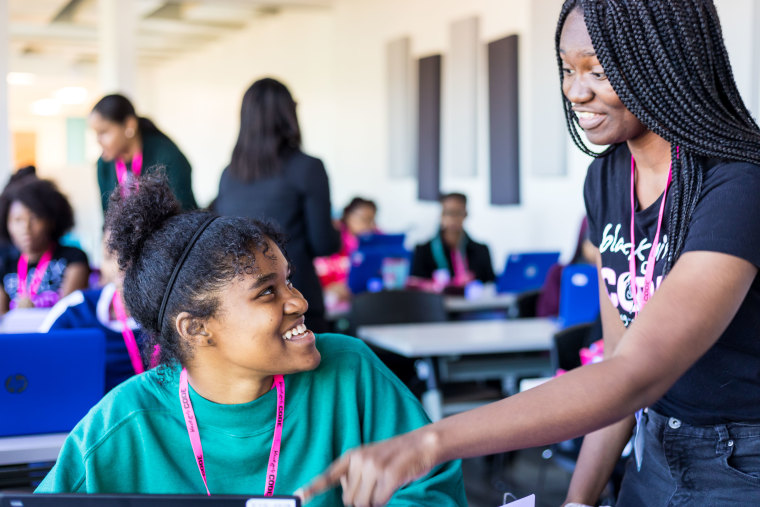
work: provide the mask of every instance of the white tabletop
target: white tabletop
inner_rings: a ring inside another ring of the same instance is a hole
[[[0,437],[0,465],[18,464],[39,462],[56,461],[60,450],[69,433],[57,433],[55,434],[46,434],[5,437]]]
[[[463,296],[445,296],[444,301],[445,307],[448,312],[466,312],[471,311],[494,310],[508,309],[516,303],[517,297],[516,293],[505,293],[501,294],[490,294],[474,299],[468,299]]]
[[[527,319],[460,321],[434,323],[381,325],[359,327],[358,332],[359,337],[372,344],[407,357],[424,357],[458,355],[543,351],[551,349],[553,335],[559,328],[555,319],[547,318],[531,318]]]

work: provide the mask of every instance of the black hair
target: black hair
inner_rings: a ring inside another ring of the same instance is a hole
[[[180,256],[199,227],[214,215],[201,211],[183,212],[168,184],[165,173],[144,174],[137,188],[125,197],[117,188],[111,195],[105,222],[110,234],[108,249],[116,252],[119,266],[125,273],[123,293],[127,308],[149,338],[142,348],[144,360],[148,361],[156,345],[160,346],[159,363],[167,365],[182,364],[192,355],[192,349],[180,339],[174,324],[175,316],[184,311],[202,320],[214,316],[219,308],[219,290],[236,277],[256,273],[255,250],[269,256],[269,240],[273,241],[287,258],[282,237],[274,226],[266,222],[240,217],[219,217],[201,234],[185,259],[168,298],[163,322],[158,322],[158,313],[171,275]]]
[[[760,130],[739,95],[724,44],[719,19],[712,0],[651,0],[634,2],[619,0],[567,0],[562,7],[555,36],[555,47],[561,82],[563,77],[559,46],[561,32],[568,14],[576,8],[582,12],[595,51],[612,87],[624,105],[644,126],[670,143],[673,178],[670,192],[673,199],[668,218],[670,241],[664,269],[667,275],[683,248],[690,221],[701,192],[705,159],[709,157],[760,164]],[[563,102],[567,125],[573,140],[580,149],[591,156],[600,156],[609,152],[596,153],[588,148],[580,137],[578,120],[570,102],[563,94]]]
[[[233,177],[247,182],[271,176],[279,170],[282,158],[301,147],[301,135],[296,112],[296,105],[287,87],[282,83],[272,78],[265,78],[254,82],[244,94],[240,113],[240,129],[229,167]]]
[[[70,229],[74,226],[74,219],[72,207],[66,197],[51,180],[39,179],[31,175],[27,175],[11,182],[0,196],[0,238],[10,241],[10,237],[7,225],[8,217],[11,205],[18,201],[40,218],[49,223],[50,227],[50,240],[56,242]]]
[[[371,200],[365,199],[361,197],[354,197],[349,203],[349,204],[344,207],[341,218],[341,222],[345,223],[348,216],[354,211],[359,208],[363,206],[367,206],[372,208],[376,213],[377,207],[375,202]]]
[[[439,203],[443,203],[445,200],[452,199],[457,199],[461,201],[466,207],[467,203],[467,198],[465,194],[457,192],[450,192],[452,193],[441,194],[439,197]]]
[[[138,116],[133,105],[129,99],[120,94],[111,94],[103,97],[93,106],[92,111],[99,114],[105,119],[118,124],[124,124],[129,117],[136,117],[138,124],[138,133],[151,133],[164,135],[150,119]]]

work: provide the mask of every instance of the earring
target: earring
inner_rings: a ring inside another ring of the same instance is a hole
[[[134,129],[130,127],[127,127],[125,130],[125,135],[127,138],[131,138],[134,137],[135,133]]]

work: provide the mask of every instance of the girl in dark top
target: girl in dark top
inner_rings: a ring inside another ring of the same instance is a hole
[[[110,194],[117,185],[127,188],[132,180],[139,178],[143,172],[150,173],[161,167],[165,168],[171,188],[184,209],[196,209],[197,205],[192,191],[191,170],[189,162],[176,145],[147,118],[137,116],[134,107],[126,97],[116,94],[105,96],[94,106],[89,118],[90,125],[97,135],[97,140],[103,151],[97,163],[98,182],[100,188],[102,207],[105,214]]]
[[[27,176],[9,185],[0,197],[0,236],[13,245],[0,254],[0,277],[3,289],[0,293],[0,314],[14,308],[51,307],[61,298],[76,290],[87,288],[89,272],[89,264],[85,253],[77,248],[61,246],[58,240],[74,225],[72,209],[66,198],[52,182]]]
[[[340,249],[340,234],[332,225],[329,186],[326,171],[321,161],[305,154],[300,150],[301,136],[296,113],[296,104],[285,85],[269,77],[254,83],[245,93],[241,110],[240,131],[229,166],[222,173],[215,209],[221,215],[271,219],[279,225],[288,237],[288,253],[294,266],[293,281],[309,302],[308,319],[312,328],[321,331],[326,329],[322,291],[313,263],[314,257],[329,255]]]
[[[568,126],[578,147],[597,157],[589,169],[584,190],[591,240],[598,248],[601,311],[605,343],[605,361],[575,369],[543,385],[491,405],[445,419],[427,428],[345,456],[316,485],[320,487],[341,479],[346,501],[358,506],[382,504],[395,487],[440,461],[561,441],[597,430],[586,436],[566,501],[594,505],[635,425],[634,458],[629,460],[616,506],[755,505],[760,497],[760,328],[760,223],[760,131],[741,99],[733,79],[715,7],[710,0],[671,1],[571,0],[563,5],[555,38]],[[586,147],[577,128],[581,128],[590,142],[611,147],[598,155]]]

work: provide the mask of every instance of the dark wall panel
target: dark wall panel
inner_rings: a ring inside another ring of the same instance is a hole
[[[518,35],[513,35],[488,44],[489,102],[490,185],[491,204],[504,205],[520,203],[519,131],[518,112]]]
[[[419,107],[418,128],[418,197],[421,200],[437,200],[439,196],[440,170],[441,108],[441,55],[435,55],[419,59],[418,74],[418,103]]]

